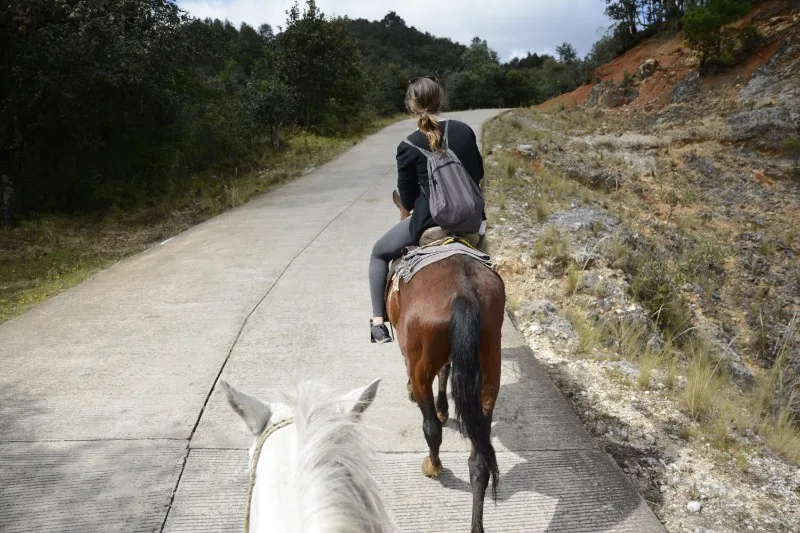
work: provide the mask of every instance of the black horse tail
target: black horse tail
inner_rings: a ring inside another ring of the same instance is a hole
[[[482,404],[482,385],[483,379],[480,363],[480,342],[481,316],[479,304],[473,297],[458,295],[453,301],[449,334],[451,347],[452,369],[452,391],[457,413],[457,420],[461,433],[470,440],[478,455],[484,459],[492,478],[492,495],[496,500],[496,487],[499,475],[499,471],[495,452],[490,439],[490,428],[486,422]]]

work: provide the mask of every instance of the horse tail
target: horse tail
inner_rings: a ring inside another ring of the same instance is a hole
[[[480,363],[480,347],[481,313],[479,305],[473,296],[458,295],[453,301],[449,333],[451,346],[452,372],[451,376],[453,397],[457,413],[457,420],[461,433],[470,440],[478,455],[484,458],[492,478],[493,496],[496,500],[496,488],[499,472],[495,451],[490,439],[490,431],[482,407],[482,388],[483,378]]]

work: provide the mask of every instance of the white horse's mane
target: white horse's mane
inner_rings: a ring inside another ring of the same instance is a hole
[[[343,413],[337,402],[339,398],[318,383],[306,382],[297,385],[284,395],[283,401],[293,409],[299,445],[296,478],[300,493],[297,495],[305,524],[305,531],[312,533],[387,533],[394,530],[393,524],[381,500],[378,485],[370,470],[375,455],[365,436],[363,425],[353,413]]]

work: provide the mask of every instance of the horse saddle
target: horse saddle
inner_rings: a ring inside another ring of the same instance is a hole
[[[480,233],[474,233],[470,234],[454,233],[437,226],[427,229],[421,236],[419,242],[419,246],[427,246],[444,239],[450,237],[460,238],[465,240],[473,246],[477,246],[480,241]]]
[[[455,238],[464,240],[474,247],[477,247],[481,239],[481,235],[477,233],[471,234],[464,234],[451,232],[440,227],[436,226],[428,229],[424,231],[419,240],[419,245],[411,245],[405,248],[403,252],[403,256],[410,251],[420,247],[435,245],[444,241],[449,238]],[[385,290],[385,294],[388,295],[390,290],[397,267],[403,261],[403,257],[391,262]]]

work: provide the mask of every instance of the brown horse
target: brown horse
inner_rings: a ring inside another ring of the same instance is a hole
[[[471,442],[472,448],[468,462],[473,499],[471,532],[483,532],[483,507],[486,489],[491,476],[494,496],[499,472],[495,452],[490,439],[492,416],[499,390],[501,370],[501,330],[504,318],[505,288],[502,279],[493,271],[474,259],[464,255],[456,255],[432,264],[419,271],[408,284],[401,282],[397,291],[390,291],[387,300],[388,317],[396,330],[396,336],[406,364],[410,398],[418,404],[423,416],[423,432],[429,447],[429,455],[423,462],[423,474],[436,479],[442,469],[439,453],[442,437],[442,424],[448,419],[447,380],[452,368],[452,391],[460,430]],[[401,211],[401,221],[411,214],[403,208],[396,190],[392,198]],[[438,375],[438,398],[434,401],[432,386],[434,377]]]

